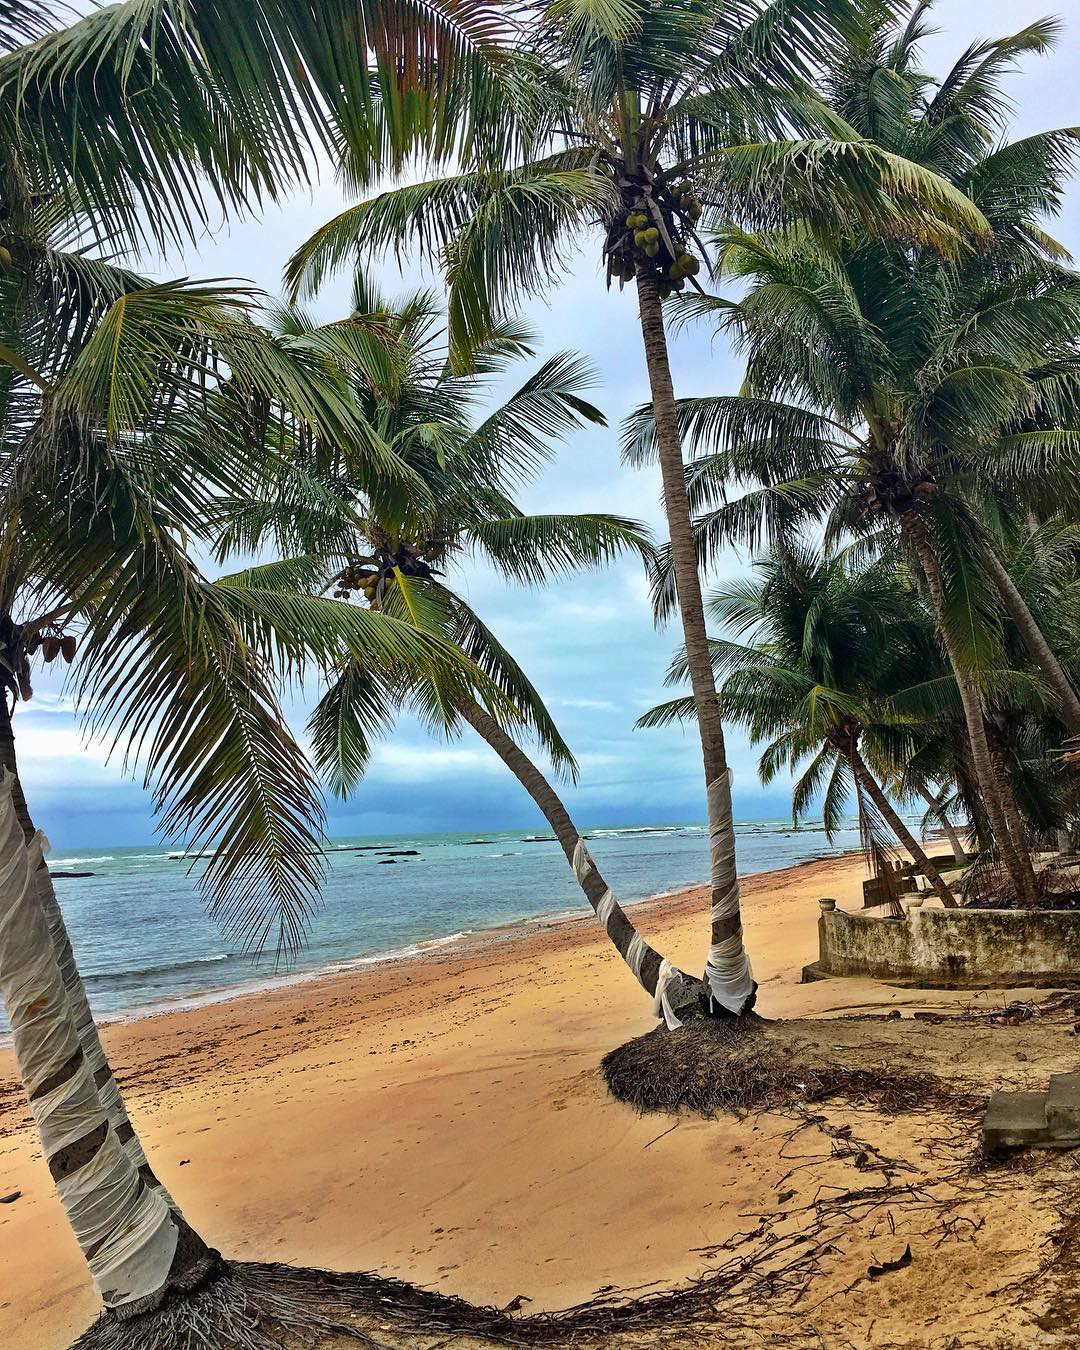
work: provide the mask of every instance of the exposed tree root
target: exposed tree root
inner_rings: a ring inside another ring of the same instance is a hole
[[[124,1320],[104,1314],[74,1344],[71,1350],[305,1350],[333,1337],[350,1339],[373,1350],[388,1350],[401,1343],[400,1336],[429,1337],[462,1334],[505,1343],[515,1324],[506,1314],[372,1274],[342,1274],[278,1264],[223,1262],[218,1274],[196,1291],[172,1298],[155,1311]],[[380,1329],[390,1338],[381,1340]]]
[[[968,1106],[965,1095],[929,1073],[890,1069],[880,1065],[850,1066],[798,1039],[798,1024],[770,1023],[753,1016],[727,1020],[694,1020],[675,1030],[656,1029],[608,1053],[601,1066],[611,1094],[643,1111],[670,1111],[686,1108],[709,1117],[721,1112],[777,1111],[834,1098],[877,1106],[891,1113],[926,1109],[935,1105]]]

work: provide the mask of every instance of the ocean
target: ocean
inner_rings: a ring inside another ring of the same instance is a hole
[[[93,876],[57,879],[55,885],[94,1012],[104,1018],[219,995],[293,974],[343,968],[418,954],[468,934],[546,915],[587,912],[587,905],[556,841],[549,834],[513,831],[342,838],[328,844],[328,873],[319,910],[311,922],[307,942],[285,969],[276,966],[273,951],[258,962],[229,944],[205,911],[196,883],[200,863],[152,846],[53,852],[48,861],[54,871],[91,872]],[[707,840],[702,824],[598,828],[586,832],[589,848],[623,903],[699,883],[708,875]],[[737,827],[739,874],[780,868],[859,847],[857,828],[840,831],[830,845],[820,827],[773,820],[741,822]]]

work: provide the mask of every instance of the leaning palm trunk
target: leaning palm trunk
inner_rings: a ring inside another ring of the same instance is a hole
[[[580,885],[612,943],[647,993],[654,997],[654,1011],[671,1027],[680,1025],[690,1011],[697,1011],[699,985],[653,949],[639,934],[604,879],[560,798],[535,765],[490,715],[474,702],[463,700],[457,704],[461,715],[511,770],[545,816],[560,843]]]
[[[122,1318],[158,1307],[170,1292],[195,1288],[213,1272],[219,1259],[167,1204],[159,1189],[148,1186],[114,1131],[85,1058],[43,910],[35,893],[35,873],[41,862],[41,836],[26,842],[13,802],[14,777],[5,771],[0,782],[0,990],[10,1022],[16,1057],[45,1158],[66,1213],[105,1306]]]
[[[1032,660],[1036,663],[1053,692],[1062,719],[1071,733],[1080,735],[1080,699],[1063,667],[1047,642],[1043,633],[1007,570],[990,546],[986,545],[982,550],[983,561],[994,582],[1006,610],[1016,627]]]
[[[847,748],[846,753],[856,783],[871,801],[892,830],[896,837],[910,853],[912,857],[928,880],[946,908],[957,908],[958,904],[950,889],[915,837],[907,827],[870,771],[857,748],[852,745]]]
[[[33,874],[32,891],[44,914],[82,1051],[113,1131],[130,1159],[148,1186],[158,1189],[172,1209],[177,1209],[175,1202],[153,1172],[127,1112],[122,1094],[102,1044],[75,959],[70,939],[47,865],[42,857]],[[6,771],[10,778],[13,809],[28,846],[36,833],[17,774],[17,763],[12,721],[5,698],[0,694],[0,771]]]
[[[1018,841],[1018,852],[1022,861],[1033,874],[1030,852],[1027,845],[1024,827],[1011,784],[1007,755],[999,729],[988,718],[984,723],[991,761],[1003,808],[1013,839]]]
[[[706,783],[710,853],[711,939],[705,974],[709,989],[711,1009],[738,1015],[752,1008],[756,987],[743,942],[728,764],[705,622],[694,533],[687,492],[660,295],[654,275],[641,273],[637,278],[640,318],[648,371],[672,561],[682,622],[686,657],[701,740]]]
[[[977,687],[960,660],[945,618],[944,590],[936,554],[923,520],[914,512],[905,512],[901,518],[902,531],[915,550],[925,577],[937,623],[960,693],[972,755],[972,764],[995,840],[1021,899],[1028,904],[1034,904],[1036,897],[1035,879],[1029,861],[1025,864],[1009,829],[1002,799],[1002,788],[994,769],[986,736],[982,700]]]
[[[921,786],[918,793],[934,812],[936,818],[940,823],[948,839],[955,861],[960,864],[967,864],[969,860],[965,846],[958,832],[949,820],[937,797]]]

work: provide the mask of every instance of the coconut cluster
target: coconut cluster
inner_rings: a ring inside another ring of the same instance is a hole
[[[26,642],[27,655],[33,655],[40,649],[42,657],[46,662],[51,662],[61,655],[68,665],[73,661],[77,650],[77,640],[74,635],[53,633],[44,634],[34,633]]]
[[[349,599],[354,592],[359,592],[373,607],[378,608],[381,582],[383,595],[388,586],[393,584],[394,579],[392,570],[364,568],[359,564],[350,564],[334,578],[335,586],[333,594],[336,599]]]
[[[435,574],[429,564],[439,555],[435,544],[399,544],[397,548],[374,557],[354,559],[333,578],[333,595],[335,599],[348,600],[354,594],[360,594],[374,610],[378,610],[388,591],[395,583],[397,573],[407,576],[429,578]]]
[[[908,511],[917,510],[933,498],[938,491],[938,486],[931,476],[923,473],[907,474],[889,471],[877,475],[872,479],[858,485],[854,494],[858,514],[874,514],[901,515]]]
[[[670,186],[658,178],[624,194],[625,214],[616,219],[609,231],[606,249],[609,276],[627,282],[650,272],[657,276],[662,298],[683,289],[687,281],[698,273],[702,261],[687,247],[704,207],[687,179]]]

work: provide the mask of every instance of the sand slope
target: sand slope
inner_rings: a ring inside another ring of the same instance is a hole
[[[205,1237],[230,1255],[347,1269],[370,1268],[499,1306],[523,1294],[534,1308],[566,1306],[605,1288],[666,1287],[708,1269],[720,1247],[782,1193],[793,1213],[827,1183],[841,1190],[853,1169],[822,1134],[804,1132],[791,1143],[792,1120],[640,1116],[608,1097],[597,1068],[605,1051],[652,1026],[649,1005],[589,918],[468,944],[452,951],[107,1028],[106,1043],[157,1171]],[[911,1269],[839,1295],[866,1259],[888,1259],[903,1247],[881,1213],[821,1278],[830,1299],[814,1325],[848,1328],[835,1345],[991,1345],[993,1336],[1019,1334],[988,1290],[1035,1271],[1046,1256],[1058,1213],[1026,1182],[1004,1223],[980,1225],[977,1241],[926,1241]],[[0,1051],[0,1195],[21,1189],[21,1199],[0,1209],[0,1343],[10,1350],[60,1350],[97,1311],[91,1289],[30,1131],[8,1051]],[[1007,994],[920,993],[848,980],[800,986],[799,970],[816,955],[817,898],[826,893],[854,906],[864,872],[859,861],[814,863],[746,881],[746,924],[765,1016],[788,1017],[886,1009],[1001,1005]],[[707,935],[702,892],[638,906],[640,924],[657,946],[692,970],[701,967]],[[1022,1082],[1065,1066],[1076,1045],[1022,1030],[1004,1035],[1004,1050]],[[889,1156],[927,1157],[935,1125],[928,1121],[871,1122]],[[963,1321],[984,1339],[946,1341]],[[808,1161],[792,1185],[792,1150]],[[1034,1054],[1016,1061],[1026,1035]],[[875,1247],[872,1223],[885,1223]]]

